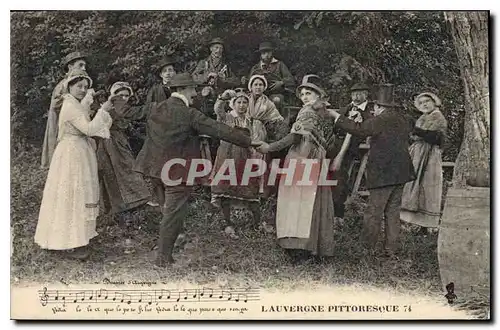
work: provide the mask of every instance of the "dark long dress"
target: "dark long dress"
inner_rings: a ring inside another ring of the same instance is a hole
[[[110,139],[103,139],[98,141],[97,155],[100,180],[101,198],[101,207],[104,213],[116,213],[134,208],[146,203],[152,198],[145,181],[140,173],[133,171],[135,160],[126,133],[126,129],[131,121],[139,120],[144,117],[144,108],[140,107],[132,107],[127,104],[109,113],[113,116],[113,123],[110,130]]]

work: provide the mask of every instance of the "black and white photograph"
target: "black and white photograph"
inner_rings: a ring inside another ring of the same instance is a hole
[[[491,321],[491,160],[491,19],[489,11],[385,10],[373,11],[263,10],[10,10],[10,315],[13,320],[471,320]]]

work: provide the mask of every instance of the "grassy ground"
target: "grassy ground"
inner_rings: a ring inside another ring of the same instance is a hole
[[[338,252],[331,262],[321,263],[308,262],[298,265],[291,265],[283,252],[276,244],[273,235],[257,230],[251,230],[247,223],[250,214],[244,210],[234,210],[238,239],[233,239],[224,234],[220,214],[209,212],[209,195],[201,188],[192,198],[190,212],[185,224],[187,243],[174,254],[177,264],[161,272],[152,267],[152,250],[155,245],[161,216],[158,209],[147,207],[121,215],[122,222],[114,222],[108,217],[101,218],[98,227],[99,236],[92,241],[93,255],[85,262],[58,258],[52,253],[39,249],[33,241],[46,173],[39,169],[39,155],[35,150],[14,156],[11,171],[12,178],[11,223],[14,235],[14,253],[11,259],[12,283],[33,282],[57,282],[62,278],[67,282],[84,282],[89,283],[107,278],[113,280],[184,281],[201,284],[214,282],[235,287],[243,285],[251,285],[266,288],[290,288],[299,287],[305,283],[334,284],[366,284],[444,296],[440,281],[437,256],[437,234],[419,235],[414,227],[403,227],[401,260],[396,263],[387,263],[376,258],[368,260],[362,258],[364,253],[358,242],[363,205],[362,201],[353,201],[348,207],[346,220],[338,225],[335,234]],[[479,317],[484,317],[489,305],[487,301],[462,302],[464,308],[475,311]],[[275,199],[268,199],[263,206],[264,220],[270,221],[274,216]]]

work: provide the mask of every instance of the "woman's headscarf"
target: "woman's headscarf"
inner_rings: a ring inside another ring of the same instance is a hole
[[[130,97],[132,97],[134,93],[132,88],[128,82],[122,82],[118,81],[120,82],[115,82],[112,86],[110,90],[110,94],[112,95],[116,95],[119,91],[123,89],[127,89],[129,91],[130,95]]]
[[[229,107],[234,110],[234,104],[237,99],[241,97],[243,97],[247,99],[248,102],[250,99],[249,95],[243,92],[237,92],[235,96],[229,101]]]
[[[88,88],[91,88],[93,83],[92,79],[91,79],[86,71],[81,69],[75,68],[69,72],[67,77],[64,83],[63,84],[63,91],[67,93],[69,93],[69,84],[73,81],[79,78],[83,78],[87,80],[89,84]]]
[[[264,85],[264,91],[267,90],[268,84],[267,79],[262,75],[252,75],[250,79],[248,85],[248,90],[251,91],[251,87],[253,83],[256,79],[259,79],[263,81]]]

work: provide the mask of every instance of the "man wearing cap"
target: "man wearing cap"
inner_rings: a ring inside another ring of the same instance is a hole
[[[266,92],[269,94],[269,98],[274,102],[279,110],[283,109],[284,101],[284,96],[287,92],[294,94],[295,92],[295,81],[293,76],[288,68],[284,63],[273,56],[274,48],[270,42],[264,42],[260,44],[258,51],[260,54],[261,61],[252,67],[249,77],[256,75],[264,75],[270,85]]]
[[[60,110],[62,106],[63,98],[62,100],[63,92],[63,84],[66,79],[69,72],[74,69],[86,70],[86,66],[85,55],[81,52],[76,51],[70,53],[64,57],[61,64],[67,70],[64,79],[59,82],[55,87],[52,93],[47,122],[42,151],[41,168],[49,168],[52,157],[57,143],[58,127],[58,118]]]
[[[162,180],[165,185],[165,203],[162,209],[163,217],[160,226],[160,232],[158,244],[158,253],[156,257],[155,265],[161,267],[173,262],[172,251],[176,240],[182,229],[187,210],[188,200],[193,189],[193,184],[187,183],[187,176],[192,160],[201,158],[200,145],[200,134],[211,136],[246,148],[251,145],[249,130],[231,127],[210,118],[191,106],[196,93],[197,84],[188,73],[182,73],[174,76],[170,85],[173,91],[171,97],[152,110],[149,120],[150,131],[144,145],[144,149],[154,153],[153,161],[148,163],[146,168],[152,176]],[[185,162],[184,164],[175,163],[170,167],[165,165],[170,159]]]
[[[171,57],[165,57],[157,64],[155,72],[159,77],[161,81],[151,87],[147,94],[144,111],[147,117],[151,113],[152,109],[158,104],[170,98],[172,93],[170,84],[173,76],[176,74],[175,65],[177,62]],[[141,161],[136,163],[134,170],[150,177],[154,195],[156,202],[148,202],[148,205],[155,206],[163,205],[165,201],[163,184],[160,179],[151,176],[144,168],[147,167],[144,163],[150,161],[154,155],[153,151],[146,152],[143,145],[138,157]],[[146,134],[149,134],[150,129],[148,121],[146,128]],[[145,152],[149,156],[145,157]]]
[[[332,193],[335,206],[335,215],[343,219],[345,211],[345,203],[350,190],[348,184],[349,179],[348,175],[348,171],[351,164],[355,159],[361,159],[361,155],[358,146],[366,140],[356,136],[352,136],[344,157],[341,164],[340,168],[335,171],[334,176],[339,182],[333,189]],[[360,121],[365,121],[373,117],[374,109],[374,103],[368,100],[369,88],[365,83],[356,83],[350,88],[352,102],[339,110],[339,113],[347,117],[352,120]],[[340,151],[346,138],[346,132],[339,127],[335,127],[333,132],[337,137],[334,144],[330,146],[329,155],[336,156]],[[331,160],[334,158],[330,156]]]
[[[368,248],[373,250],[377,242],[382,220],[385,217],[385,255],[393,258],[399,247],[400,217],[401,200],[404,184],[415,179],[415,173],[409,153],[409,141],[410,127],[406,119],[397,109],[398,105],[394,101],[393,84],[380,85],[378,96],[374,103],[374,117],[360,123],[353,121],[333,110],[328,110],[329,115],[336,120],[334,125],[360,138],[371,137],[371,145],[367,167],[367,187],[370,193],[367,207],[365,211],[361,235],[362,243]]]

